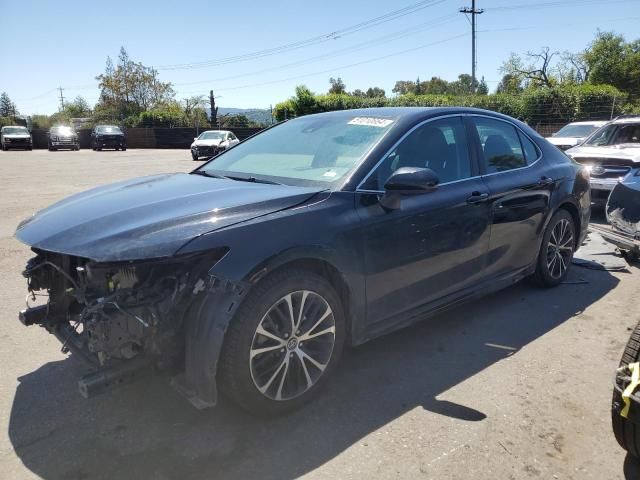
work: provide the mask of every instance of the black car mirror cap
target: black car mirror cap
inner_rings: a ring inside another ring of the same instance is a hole
[[[436,173],[429,168],[409,167],[402,167],[398,169],[389,177],[384,186],[385,191],[392,191],[406,194],[427,192],[436,189],[439,183],[439,179]]]
[[[394,172],[386,182],[384,186],[385,192],[380,200],[380,204],[387,210],[395,210],[400,208],[401,200],[403,196],[427,193],[433,191],[438,188],[439,180],[438,176],[434,171],[428,168],[410,167],[401,167]]]

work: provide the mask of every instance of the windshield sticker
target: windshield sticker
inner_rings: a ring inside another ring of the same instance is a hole
[[[386,127],[392,123],[393,123],[393,120],[381,118],[367,117],[356,117],[347,123],[350,125],[354,125],[373,126],[382,128]]]
[[[322,175],[325,177],[335,177],[337,174],[337,172],[333,171],[329,170],[331,171],[327,171]]]

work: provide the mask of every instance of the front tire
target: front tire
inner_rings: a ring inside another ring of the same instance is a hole
[[[262,416],[282,414],[307,404],[317,393],[335,367],[343,350],[345,335],[345,319],[339,296],[325,278],[311,271],[296,269],[277,272],[261,281],[249,294],[232,320],[225,338],[219,365],[219,378],[222,392],[251,413]]]
[[[612,403],[612,425],[615,437],[620,446],[636,458],[640,458],[640,426],[621,416],[614,404],[623,405],[622,395],[614,389]],[[630,337],[623,353],[620,363],[620,367],[639,361],[640,357],[640,322],[635,328]],[[631,409],[637,408],[639,405],[632,404]]]
[[[551,219],[544,234],[535,272],[533,276],[535,283],[543,287],[553,287],[561,283],[565,278],[568,273],[574,254],[576,243],[576,228],[573,218],[568,211],[561,209],[556,212]]]

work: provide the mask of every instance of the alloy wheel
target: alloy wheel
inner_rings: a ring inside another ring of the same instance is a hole
[[[568,220],[562,217],[553,228],[547,246],[547,268],[552,278],[557,279],[563,276],[569,266],[572,258],[574,241],[573,230]]]
[[[323,374],[331,359],[335,342],[335,319],[330,304],[320,295],[307,289],[290,293],[281,298],[270,307],[259,323],[254,334],[249,355],[251,377],[256,388],[265,396],[272,400],[280,401],[289,400],[301,395],[315,385]]]

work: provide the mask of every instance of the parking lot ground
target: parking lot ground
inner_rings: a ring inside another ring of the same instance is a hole
[[[154,479],[307,478],[544,479],[638,479],[638,467],[616,444],[609,424],[613,373],[640,311],[640,271],[635,265],[620,273],[573,268],[567,283],[550,290],[541,290],[522,283],[347,352],[334,378],[317,401],[290,416],[256,420],[223,401],[217,408],[198,412],[168,386],[165,379],[155,378],[114,390],[87,402],[77,393],[76,380],[82,372],[74,360],[60,353],[60,344],[42,329],[20,325],[15,314],[24,306],[25,283],[20,273],[31,252],[12,237],[17,222],[64,196],[101,184],[135,176],[172,171],[187,171],[195,166],[187,150],[130,150],[126,152],[0,152],[0,397],[0,477],[8,479]]]

